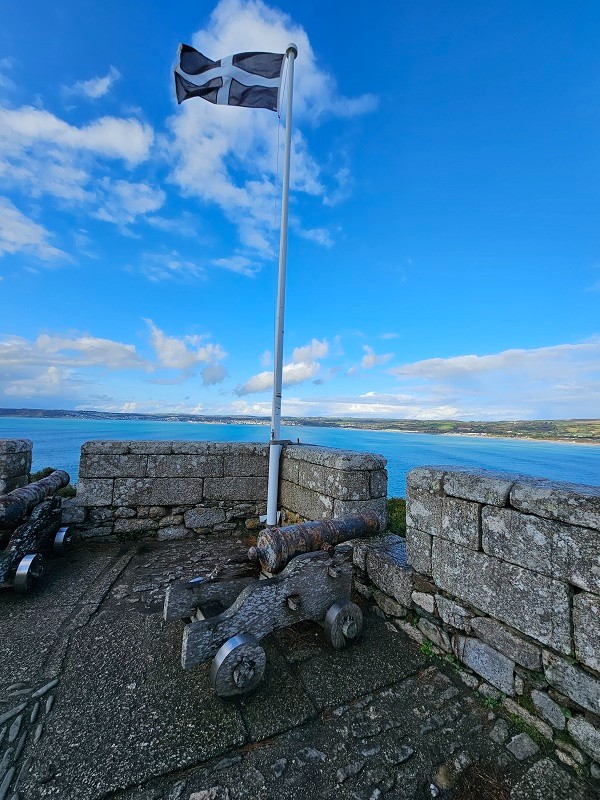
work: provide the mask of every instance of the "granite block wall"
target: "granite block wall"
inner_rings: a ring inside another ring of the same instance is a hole
[[[465,680],[488,698],[553,742],[559,759],[578,771],[600,776],[600,487],[566,484],[483,470],[425,467],[412,470],[407,477],[407,539],[391,536],[364,541],[354,548],[358,590],[373,599],[378,609],[422,646],[457,665]]]
[[[63,522],[75,524],[84,535],[153,536],[160,540],[179,539],[207,533],[233,534],[260,528],[259,516],[266,511],[269,446],[262,443],[241,443],[164,441],[93,441],[82,445],[77,498],[65,504]],[[376,509],[385,525],[387,484],[386,462],[383,457],[313,446],[289,444],[284,447],[280,467],[280,504],[283,509],[283,522],[339,516],[369,507]]]
[[[27,485],[31,468],[33,443],[26,439],[0,439],[0,494],[6,494],[17,488]]]

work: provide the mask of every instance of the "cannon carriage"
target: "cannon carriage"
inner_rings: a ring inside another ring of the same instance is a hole
[[[166,621],[185,620],[182,648],[182,667],[188,669],[212,659],[211,680],[215,694],[224,698],[247,694],[260,683],[266,666],[266,654],[259,640],[276,630],[308,619],[321,624],[328,642],[336,649],[344,648],[358,637],[362,629],[362,611],[351,599],[352,567],[352,547],[349,540],[379,533],[380,520],[372,511],[343,518],[309,522],[280,528],[270,527],[260,533],[256,547],[250,548],[247,561],[217,568],[211,576],[176,582],[169,587],[165,598],[164,617]],[[231,571],[239,573],[231,578]]]
[[[21,593],[27,593],[43,573],[45,554],[63,555],[72,540],[68,527],[61,525],[61,498],[55,494],[61,488],[69,484],[69,474],[61,470],[56,470],[47,477],[4,495],[0,495],[0,588],[12,588]]]

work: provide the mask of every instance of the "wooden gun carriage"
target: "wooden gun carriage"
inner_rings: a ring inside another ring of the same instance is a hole
[[[259,640],[276,630],[301,621],[312,620],[323,625],[326,637],[334,648],[341,649],[358,637],[362,629],[362,611],[350,600],[352,576],[352,546],[348,540],[378,533],[380,525],[377,515],[371,511],[342,518],[310,522],[279,528],[267,528],[259,534],[256,547],[249,550],[247,562],[236,565],[243,574],[235,578],[223,578],[226,569],[217,570],[209,577],[176,582],[169,587],[165,598],[164,617],[166,621],[181,619],[186,621],[182,647],[182,667],[188,669],[212,659],[211,678],[214,691],[219,697],[231,697],[248,693],[259,684],[265,670],[266,656]]]
[[[61,498],[54,493],[69,483],[69,474],[61,470],[57,470],[44,478],[0,497],[0,588],[13,587],[17,592],[26,593],[43,573],[44,553],[49,552],[59,555],[65,551],[71,540],[68,528],[61,526]]]

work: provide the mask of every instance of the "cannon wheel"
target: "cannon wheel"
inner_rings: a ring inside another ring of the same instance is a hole
[[[43,556],[39,553],[35,554],[28,554],[23,557],[19,563],[16,572],[13,585],[15,590],[20,593],[27,593],[31,588],[34,582],[41,578],[43,571]]]
[[[350,642],[358,637],[362,631],[363,621],[363,616],[360,608],[354,603],[347,599],[336,602],[330,607],[325,618],[324,628],[327,639],[336,650],[342,649]]]
[[[250,634],[241,634],[232,637],[225,642],[216,654],[211,666],[211,682],[216,695],[222,698],[244,695],[254,690],[260,682],[264,674],[266,663],[266,654],[256,637]]]
[[[69,532],[69,528],[65,526],[59,529],[55,536],[53,544],[53,553],[57,556],[63,556],[69,548],[73,540],[73,535]]]

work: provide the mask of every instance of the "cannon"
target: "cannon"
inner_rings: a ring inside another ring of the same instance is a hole
[[[47,477],[0,497],[0,549],[0,582],[0,588],[13,587],[17,592],[26,593],[43,573],[44,553],[50,551],[57,555],[64,554],[72,539],[68,528],[61,525],[61,498],[55,495],[55,491],[69,484],[70,478],[67,472],[56,470]]]
[[[276,630],[307,620],[320,623],[330,644],[336,649],[342,649],[358,637],[362,629],[362,611],[350,600],[352,577],[352,545],[347,541],[379,533],[380,521],[375,512],[367,512],[336,519],[309,522],[283,527],[268,527],[258,535],[256,547],[249,548],[247,560],[218,568],[207,578],[199,577],[173,583],[167,590],[164,606],[164,620],[185,620],[181,661],[183,669],[188,669],[212,659],[211,680],[214,691],[219,697],[226,698],[247,694],[260,683],[266,666],[266,654],[259,640]]]

